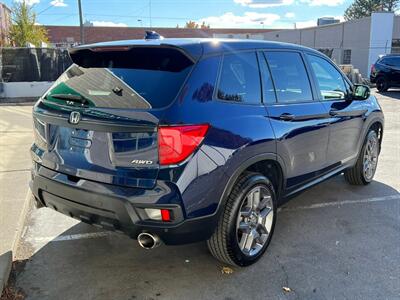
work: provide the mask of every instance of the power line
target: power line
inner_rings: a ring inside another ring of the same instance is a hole
[[[85,13],[86,16],[95,16],[110,17],[114,17],[133,18],[137,18],[150,19],[150,18],[149,16],[135,15],[124,15],[104,14],[99,14],[89,13]],[[157,19],[176,20],[187,20],[191,18],[189,17],[168,17],[152,16],[151,18],[153,19]],[[45,15],[50,15],[48,16],[58,15],[63,16],[76,15],[76,13],[57,13],[55,14],[42,14]]]

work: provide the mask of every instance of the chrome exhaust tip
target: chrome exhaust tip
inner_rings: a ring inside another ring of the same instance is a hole
[[[150,233],[143,232],[138,235],[137,239],[140,246],[145,249],[153,249],[161,245],[161,241],[159,237]]]

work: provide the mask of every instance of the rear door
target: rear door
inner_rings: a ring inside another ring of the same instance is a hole
[[[293,190],[321,174],[326,166],[326,153],[328,142],[328,130],[327,111],[321,102],[315,101],[310,81],[303,58],[302,53],[293,51],[266,51],[264,55],[264,81],[269,81],[268,76],[272,77],[276,98],[271,96],[271,90],[264,88],[264,93],[269,93],[263,98],[271,100],[266,103],[267,109],[277,141],[277,152],[285,162],[287,175],[287,189]]]
[[[362,130],[364,113],[366,113],[365,102],[359,101],[353,101],[351,98],[351,85],[344,79],[342,75],[334,65],[326,59],[320,56],[307,54],[307,58],[315,78],[319,98],[329,112],[330,116],[329,120],[330,124],[329,142],[327,156],[327,162],[333,166],[338,166],[356,157],[358,152],[357,146]]]
[[[193,62],[180,51],[170,48],[108,48],[86,49],[72,55],[74,63],[55,83],[34,108],[35,140],[33,147],[34,159],[43,166],[67,175],[72,180],[83,178],[108,183],[137,187],[151,188],[155,183],[159,171],[158,154],[157,129],[164,108],[172,103],[193,66]]]

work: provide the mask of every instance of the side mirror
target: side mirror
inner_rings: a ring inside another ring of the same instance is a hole
[[[369,86],[365,85],[354,85],[353,96],[353,100],[365,100],[369,98],[371,93]]]

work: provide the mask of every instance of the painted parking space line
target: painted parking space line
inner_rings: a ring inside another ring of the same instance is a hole
[[[313,204],[308,206],[288,207],[283,207],[278,210],[279,211],[291,211],[304,210],[322,208],[327,207],[338,206],[354,204],[371,203],[381,202],[386,201],[400,200],[400,194],[394,194],[396,195],[392,195],[380,197],[367,198],[355,200],[347,200],[330,202],[320,203]]]
[[[41,243],[68,241],[86,239],[90,239],[106,237],[110,235],[113,232],[93,232],[91,233],[72,234],[70,235],[62,235],[55,237],[35,237],[27,238],[26,241],[33,244],[40,243]]]
[[[369,203],[375,203],[389,201],[400,201],[400,194],[396,194],[387,196],[379,197],[368,198],[356,200],[347,200],[332,202],[320,203],[314,204],[307,206],[302,206],[290,208],[279,208],[278,212],[305,210],[346,205]],[[107,237],[114,233],[106,231],[104,232],[97,232],[85,233],[66,235],[61,235],[54,237],[49,236],[47,237],[30,237],[25,239],[28,243],[35,244],[40,244],[52,242],[57,242],[78,240],[85,239],[93,239]]]

